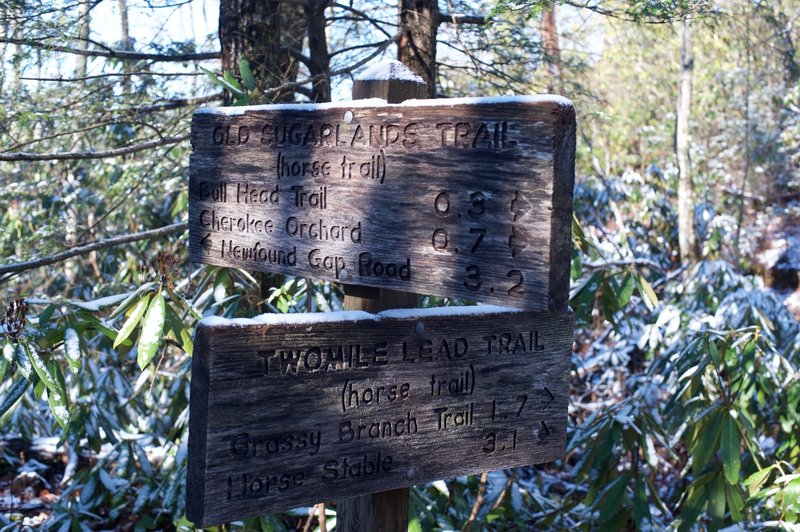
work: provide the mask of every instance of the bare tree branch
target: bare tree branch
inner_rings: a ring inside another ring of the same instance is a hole
[[[491,17],[478,15],[459,15],[447,13],[439,13],[438,24],[447,23],[458,24],[486,25],[490,24],[493,20]]]
[[[76,256],[86,254],[98,250],[113,247],[132,242],[157,238],[186,231],[188,227],[188,222],[182,222],[151,230],[109,238],[81,246],[77,246],[55,254],[40,258],[14,264],[0,265],[0,276],[38,268],[63,261]]]
[[[202,76],[206,74],[195,72],[160,72],[140,71],[138,72],[130,72],[108,73],[69,78],[59,77],[20,77],[21,80],[43,82],[77,82],[95,79],[113,77],[151,76],[164,76],[168,77],[185,76]]]
[[[218,100],[222,100],[225,94],[221,92],[215,94],[192,98],[181,98],[168,100],[160,103],[123,108],[109,109],[107,113],[131,113],[133,114],[155,112],[193,106]]]
[[[145,53],[120,50],[116,50],[109,48],[105,50],[83,50],[76,48],[67,46],[51,44],[41,41],[33,39],[27,39],[5,38],[0,38],[0,42],[32,47],[45,50],[84,56],[114,58],[126,60],[138,60],[164,62],[178,62],[197,61],[214,59],[218,59],[222,56],[220,51],[177,54],[165,54]]]
[[[102,151],[66,152],[40,153],[22,152],[0,153],[0,161],[44,161],[67,160],[80,160],[109,158],[138,152],[156,147],[174,144],[187,140],[191,137],[191,133],[186,134],[174,137],[169,137],[127,146],[120,148]]]

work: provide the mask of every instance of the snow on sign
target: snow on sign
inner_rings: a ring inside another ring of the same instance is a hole
[[[575,140],[575,115],[572,103],[558,96],[414,100],[394,105],[375,99],[316,105],[277,105],[253,107],[200,109],[193,115],[189,198],[190,258],[195,262],[320,278],[336,282],[455,297],[535,310],[564,310],[567,304]]]
[[[262,316],[253,320],[204,319],[197,328],[192,371],[187,490],[187,517],[201,527],[327,500],[377,492],[456,476],[550,461],[562,455],[566,439],[568,384],[572,338],[572,314],[567,312],[532,312],[492,306],[389,310],[376,315],[359,312]]]

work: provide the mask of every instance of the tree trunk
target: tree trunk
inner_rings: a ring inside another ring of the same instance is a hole
[[[329,102],[331,98],[330,85],[330,58],[327,45],[325,10],[328,5],[328,0],[308,0],[304,6],[308,36],[310,60],[308,66],[311,76],[323,76],[320,80],[313,82],[311,93],[311,99],[315,102]]]
[[[424,80],[427,86],[427,93],[429,98],[436,98],[436,50],[438,26],[440,18],[438,0],[400,0],[400,14],[401,36],[398,45],[398,59]]]
[[[90,14],[91,4],[90,0],[80,0],[78,6],[78,39],[76,44],[76,48],[85,51],[89,49],[90,21]],[[87,56],[83,55],[76,55],[76,77],[84,77],[87,73]]]
[[[280,6],[280,21],[283,32],[281,34],[281,51],[280,69],[282,73],[284,82],[296,82],[298,77],[300,62],[292,55],[291,50],[302,50],[304,38],[306,33],[306,18],[303,6],[295,2],[282,2]],[[288,90],[280,93],[272,99],[276,102],[294,102],[295,90]]]
[[[132,43],[130,37],[128,11],[126,0],[118,0],[118,6],[120,14],[121,34],[121,40],[120,40],[122,49],[126,51],[132,51],[133,49]],[[129,92],[131,84],[131,80],[129,76],[124,76],[122,79],[122,85],[124,92]],[[126,61],[124,64],[124,68],[126,75],[132,71],[130,63]]]
[[[5,22],[2,28],[0,28],[4,42],[0,43],[0,95],[2,95],[4,87],[6,75],[5,73],[6,57],[7,50],[9,46],[5,41],[7,39],[12,37],[11,33],[12,31],[12,23],[9,17]]]
[[[694,194],[691,171],[689,132],[689,123],[691,116],[692,83],[694,63],[693,48],[693,31],[688,21],[684,19],[681,28],[681,50],[679,80],[679,91],[676,122],[676,155],[679,173],[678,192],[678,214],[679,248],[682,262],[692,261],[696,260],[698,256],[694,226]]]
[[[242,58],[247,60],[253,73],[257,89],[262,93],[267,89],[279,85],[282,79],[280,68],[280,43],[281,31],[279,2],[268,0],[220,0],[219,35],[222,54],[222,69],[240,80],[239,63]],[[226,92],[224,104],[229,105],[233,102],[230,93]]]
[[[560,91],[561,81],[560,47],[557,26],[556,3],[549,8],[542,11],[541,26],[542,51],[550,74],[548,82],[548,92],[554,93]]]

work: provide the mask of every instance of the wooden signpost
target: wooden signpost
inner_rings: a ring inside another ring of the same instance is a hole
[[[398,102],[425,94],[423,84],[396,62],[384,70],[393,76],[356,80],[353,98],[384,98],[316,105],[286,105],[200,110],[193,115],[189,196],[190,258],[194,262],[325,279],[345,284],[345,313],[260,316],[257,320],[203,319],[196,332],[191,389],[187,516],[198,525],[205,526],[336,498],[338,527],[344,530],[405,530],[408,511],[407,486],[444,478],[548,461],[559,457],[565,444],[572,319],[568,306],[576,116],[570,101],[555,96],[487,98]],[[396,306],[415,306],[414,291],[506,306],[378,311]]]
[[[187,514],[196,525],[205,526],[332,498],[370,493],[456,476],[550,461],[560,456],[565,445],[572,324],[572,313],[518,311],[502,307],[481,306],[388,311],[375,315],[359,312],[261,316],[263,323],[250,320],[204,320],[197,329],[192,379]]]
[[[417,101],[395,105],[369,100],[317,105],[276,105],[253,108],[197,111],[193,118],[189,216],[191,261],[311,277],[342,283],[455,297],[534,310],[565,309],[568,290],[575,131],[574,108],[561,97],[507,97]]]

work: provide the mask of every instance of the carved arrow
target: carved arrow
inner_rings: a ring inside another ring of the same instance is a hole
[[[208,252],[210,252],[211,251],[212,243],[210,239],[211,233],[209,233],[201,239],[200,243],[203,248]]]
[[[512,226],[512,235],[509,237],[508,244],[511,249],[512,258],[516,258],[520,254],[523,249],[527,247],[530,239],[527,233],[523,230],[515,226]]]
[[[540,445],[544,444],[547,439],[552,433],[552,432],[549,428],[544,421],[541,421],[541,427],[537,431],[537,437],[538,439],[537,444]]]
[[[516,190],[515,197],[512,201],[510,207],[511,210],[514,214],[513,221],[515,222],[522,218],[528,213],[532,206],[529,200],[520,192]]]
[[[548,407],[550,403],[552,403],[555,398],[551,391],[545,386],[543,390],[543,395],[541,403],[541,409],[544,410]]]

